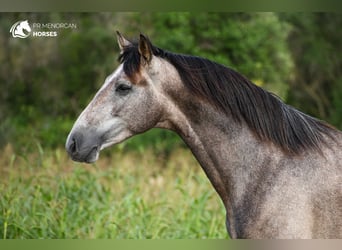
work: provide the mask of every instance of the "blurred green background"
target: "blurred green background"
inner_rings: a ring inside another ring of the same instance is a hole
[[[335,13],[187,13],[174,12],[131,13],[0,13],[0,82],[1,86],[0,99],[0,148],[9,143],[17,150],[25,152],[31,148],[32,141],[39,141],[45,149],[63,146],[67,135],[75,119],[93,96],[104,80],[117,66],[118,49],[115,36],[115,30],[120,30],[127,38],[136,38],[141,31],[149,37],[155,45],[170,51],[201,56],[214,60],[237,70],[261,86],[277,94],[286,102],[307,113],[325,120],[342,129],[342,31],[342,15]],[[49,23],[68,22],[77,24],[77,29],[59,30],[59,37],[30,37],[26,39],[12,38],[9,32],[11,25],[18,20],[27,20],[31,23]],[[156,130],[129,141],[121,146],[124,149],[142,150],[146,147],[151,147],[162,154],[182,145],[176,135],[160,130]]]
[[[154,129],[104,151],[98,161],[91,165],[76,163],[70,160],[64,149],[65,140],[75,120],[103,83],[105,78],[118,66],[117,58],[119,51],[114,31],[119,30],[128,38],[137,38],[140,32],[148,36],[156,46],[175,52],[205,57],[237,70],[258,85],[277,94],[286,102],[305,112],[331,123],[342,129],[342,15],[337,13],[228,13],[134,12],[107,13],[0,13],[0,177],[0,238],[100,238],[133,239],[228,238],[225,227],[225,212],[222,204],[204,173],[190,152],[176,134],[160,129]],[[73,23],[77,25],[77,29],[60,29],[57,37],[30,37],[23,39],[13,38],[8,30],[18,20],[27,20],[31,23]]]

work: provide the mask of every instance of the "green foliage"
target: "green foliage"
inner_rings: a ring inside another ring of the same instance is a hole
[[[342,129],[342,77],[336,79],[334,83],[335,87],[332,92],[332,97],[330,105],[331,110],[329,112],[330,116],[329,119],[332,123],[333,124],[339,128]]]
[[[292,104],[313,115],[329,121],[340,128],[342,128],[341,104],[342,92],[341,84],[342,82],[342,50],[341,33],[340,28],[342,24],[342,15],[338,13],[306,13],[298,14],[284,13],[280,15],[281,19],[288,22],[292,26],[288,42],[295,66],[294,77],[290,83],[289,100]]]
[[[5,84],[1,100],[0,119],[6,121],[0,125],[0,132],[5,135],[0,136],[0,146],[12,141],[18,150],[27,150],[27,144],[36,139],[41,141],[47,147],[55,147],[63,144],[75,118],[81,111],[100,86],[107,74],[114,69],[115,56],[113,48],[113,35],[104,26],[101,20],[94,14],[77,14],[70,16],[66,14],[35,14],[31,13],[24,17],[13,14],[1,15],[0,22],[8,24],[8,20],[29,19],[31,23],[38,22],[58,22],[75,21],[79,27],[75,30],[62,30],[57,38],[36,38],[21,40],[11,38],[5,25],[1,25],[0,41],[4,46],[0,47],[0,61],[3,66],[1,71],[0,80]]]
[[[102,157],[96,165],[91,166],[73,163],[66,157],[64,150],[44,151],[41,145],[36,144],[39,153],[22,156],[14,154],[9,147],[0,156],[0,167],[1,175],[4,179],[0,185],[0,238],[7,239],[95,239],[164,239],[199,238],[227,238],[224,209],[218,197],[204,173],[197,165],[189,152],[183,150],[178,152],[179,162],[169,162],[162,172],[159,165],[159,159],[150,154],[117,153],[111,158]]]
[[[144,133],[144,134],[134,136],[134,137],[118,145],[119,149],[123,152],[134,151],[141,153],[143,153],[147,148],[153,151],[154,154],[158,157],[168,159],[172,152],[178,148],[187,148],[183,142],[180,137],[173,132],[156,128]]]
[[[35,141],[40,141],[44,147],[55,147],[64,144],[67,134],[76,118],[84,108],[104,81],[105,77],[117,67],[118,48],[115,39],[115,30],[119,30],[128,37],[137,37],[139,32],[143,32],[151,38],[154,44],[167,50],[205,57],[235,69],[245,75],[257,84],[275,93],[299,109],[329,121],[342,128],[341,109],[341,64],[342,52],[339,28],[342,23],[341,15],[328,13],[224,13],[146,12],[146,13],[7,13],[0,16],[0,79],[2,90],[0,94],[0,147],[12,142],[16,149],[27,151]],[[56,38],[41,38],[15,39],[10,37],[8,30],[15,21],[26,19],[35,22],[70,22],[77,23],[77,30],[63,30]],[[176,147],[183,145],[175,135],[164,131],[155,130],[150,133],[131,140],[119,148],[143,151],[150,147],[160,155],[167,155]]]
[[[115,39],[115,30],[119,30],[128,37],[137,37],[140,31],[149,36],[155,45],[167,50],[205,57],[235,69],[245,75],[259,85],[279,95],[289,103],[304,111],[329,121],[342,129],[342,46],[341,37],[342,16],[336,13],[168,13],[3,13],[0,17],[0,148],[0,173],[3,180],[0,185],[0,238],[222,238],[226,237],[223,209],[203,172],[198,172],[199,168],[179,138],[173,133],[156,129],[135,137],[113,148],[104,151],[98,163],[89,167],[71,162],[62,147],[75,119],[84,108],[104,81],[105,77],[117,67],[118,48]],[[65,30],[56,38],[15,39],[10,37],[9,29],[14,22],[27,19],[31,22],[72,22],[78,25],[77,30]]]
[[[286,38],[290,28],[286,23],[279,20],[276,14],[272,13],[178,13],[149,13],[149,15],[144,15],[138,14],[134,17],[137,21],[132,24],[131,29],[146,32],[151,38],[153,43],[162,48],[175,52],[201,56],[215,61],[237,70],[246,76],[281,96],[285,99],[287,91],[287,81],[288,83],[292,63],[286,43]],[[152,24],[153,29],[146,29],[146,23]]]

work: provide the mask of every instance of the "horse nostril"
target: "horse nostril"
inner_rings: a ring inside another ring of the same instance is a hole
[[[67,147],[66,147],[69,154],[72,154],[70,155],[77,153],[77,147],[78,147],[76,138],[74,137],[72,137],[67,143]]]
[[[69,149],[71,153],[75,153],[77,150],[76,141],[73,137],[71,145],[70,144]]]

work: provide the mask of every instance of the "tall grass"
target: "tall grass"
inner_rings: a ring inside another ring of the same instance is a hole
[[[184,149],[174,150],[166,160],[150,152],[139,153],[123,152],[113,147],[110,157],[105,155],[95,164],[89,165],[72,162],[66,155],[63,149],[46,151],[37,143],[35,152],[27,155],[16,155],[9,145],[0,154],[0,238],[77,238],[146,239],[165,238],[169,239],[190,238],[227,238],[224,221],[225,217],[223,206],[207,178],[189,151]]]

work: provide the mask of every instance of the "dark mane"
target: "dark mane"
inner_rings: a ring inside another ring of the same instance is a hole
[[[159,48],[152,46],[152,51],[155,56],[163,58],[169,61],[177,70],[186,88],[195,95],[206,100],[227,115],[231,116],[237,122],[245,122],[250,129],[254,132],[259,139],[270,141],[279,146],[286,152],[292,154],[298,154],[306,149],[312,149],[320,151],[320,145],[325,142],[326,136],[333,138],[333,134],[334,128],[324,122],[307,115],[284,103],[276,96],[257,86],[236,71],[219,64],[206,59],[194,56],[177,54],[165,51]],[[139,70],[140,64],[140,56],[138,50],[137,44],[133,43],[133,46],[127,47],[119,57],[119,61],[124,64],[124,71],[129,77]]]

